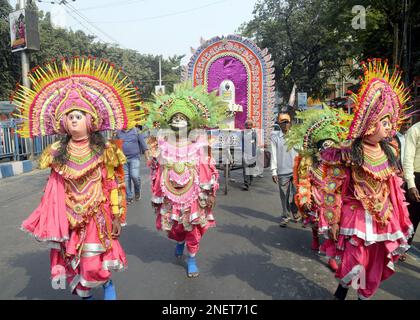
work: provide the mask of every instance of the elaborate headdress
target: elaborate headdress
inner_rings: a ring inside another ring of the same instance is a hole
[[[355,113],[353,122],[350,128],[348,139],[352,139],[362,137],[367,134],[372,134],[378,121],[389,114],[392,125],[392,136],[405,119],[405,112],[407,109],[404,104],[408,101],[408,91],[401,80],[401,72],[397,69],[390,75],[387,62],[379,59],[368,60],[368,63],[362,62],[361,65],[364,71],[362,82],[358,94],[352,93],[351,97],[354,103],[353,109]]]
[[[220,125],[225,116],[227,104],[214,91],[209,94],[203,86],[199,86],[193,87],[189,81],[175,85],[174,92],[169,95],[155,95],[155,102],[148,105],[148,120],[146,125],[150,128],[154,127],[167,128],[173,115],[180,113],[187,117],[189,122],[190,128],[215,127]]]
[[[289,149],[294,148],[298,150],[302,154],[313,155],[318,152],[317,143],[323,140],[331,140],[337,142],[339,142],[345,139],[348,133],[348,129],[352,120],[352,116],[340,109],[333,109],[323,104],[323,109],[310,109],[303,111],[298,111],[295,117],[303,122],[292,126],[286,136],[286,141]]]
[[[118,130],[132,127],[143,118],[143,114],[140,110],[140,97],[136,89],[123,73],[121,69],[117,70],[114,65],[104,60],[98,62],[94,57],[82,58],[76,57],[67,61],[63,58],[61,62],[52,61],[41,67],[35,67],[29,77],[32,83],[32,88],[19,86],[12,99],[18,107],[20,112],[17,116],[24,120],[18,131],[24,137],[31,137],[65,133],[63,121],[64,115],[73,110],[82,110],[91,117],[92,131]]]

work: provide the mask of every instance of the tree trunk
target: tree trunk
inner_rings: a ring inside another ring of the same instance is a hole
[[[394,68],[398,63],[398,58],[399,36],[399,32],[398,23],[396,22],[395,21],[393,25],[394,29],[394,33],[393,50],[393,62]]]

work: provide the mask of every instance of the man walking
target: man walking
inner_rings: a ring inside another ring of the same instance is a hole
[[[135,127],[129,130],[121,130],[117,132],[116,138],[123,140],[123,151],[127,158],[127,162],[124,164],[125,182],[126,186],[127,202],[129,204],[133,203],[133,198],[137,201],[141,199],[141,189],[140,166],[140,158],[141,154],[145,154],[147,160],[147,156],[148,148],[141,133],[138,128]],[[131,181],[134,185],[134,192],[135,196],[133,197],[133,193]]]
[[[242,147],[243,161],[242,160],[243,168],[243,173],[244,183],[243,190],[248,191],[250,186],[252,183],[254,170],[256,166],[257,154],[257,135],[255,129],[253,129],[253,124],[252,120],[248,119],[245,123],[245,129],[243,133]]]
[[[407,199],[409,202],[408,208],[411,222],[412,222],[415,233],[420,221],[420,145],[420,122],[418,122],[407,130],[405,137],[405,148],[403,162],[404,177],[407,184]],[[414,235],[407,241],[411,245]],[[405,255],[400,258],[403,262],[405,259]]]
[[[294,197],[296,190],[293,184],[293,172],[294,160],[298,153],[293,148],[288,152],[285,137],[291,125],[291,119],[289,114],[285,113],[280,113],[278,116],[278,123],[280,127],[280,131],[273,131],[271,135],[271,164],[272,178],[274,183],[278,184],[279,188],[282,214],[282,219],[280,223],[280,227],[286,227],[288,222],[292,219],[292,210],[295,210]]]

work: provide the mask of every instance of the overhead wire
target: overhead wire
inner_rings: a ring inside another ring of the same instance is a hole
[[[134,4],[140,2],[144,2],[147,0],[130,0],[125,3],[122,1],[115,2],[107,4],[100,6],[95,6],[82,8],[78,8],[79,11],[83,11],[94,10],[99,9],[112,7],[117,6],[121,6]]]
[[[120,45],[118,46],[122,47],[117,40],[107,33],[98,27],[96,26],[91,22],[90,22],[88,18],[82,14],[75,8],[66,1],[64,1],[64,5],[71,10],[82,19],[87,23],[109,39],[113,41],[114,43]]]
[[[104,39],[91,29],[93,27],[95,29],[104,36],[106,37],[116,44],[120,45],[120,47],[122,47],[117,40],[101,29],[93,24],[88,18],[81,13],[74,7],[70,4],[70,0],[47,1],[45,0],[37,0],[38,2],[45,3],[64,5],[65,8],[64,8],[67,13],[79,24],[84,28],[85,28],[91,33],[99,39],[104,42],[108,42],[104,40]],[[81,19],[85,21],[86,22],[84,23],[79,20],[75,15],[76,15]],[[85,23],[90,25],[92,27],[91,28],[87,27]],[[75,2],[75,0],[71,0],[71,1]],[[66,9],[67,6],[69,10]]]
[[[205,5],[185,10],[166,14],[157,16],[143,18],[137,19],[127,20],[107,21],[96,21],[93,23],[104,24],[109,24],[137,22],[145,21],[163,18],[166,17],[174,16],[199,10],[205,8],[224,2],[225,2],[229,0],[222,0],[214,2]]]
[[[80,13],[78,9],[74,8],[68,1],[70,0],[49,1],[41,0],[37,0],[38,2],[63,5],[65,10],[76,22],[95,36],[100,40],[106,43],[106,41],[100,36],[85,24],[85,23],[89,24],[91,26],[123,48],[125,48],[118,43],[118,41],[98,27],[93,24],[87,17]],[[203,8],[212,5],[226,1],[226,0],[218,1],[201,7],[195,8],[181,12],[174,13],[168,15],[174,15],[186,12],[188,12]],[[146,80],[147,79],[141,79],[140,82],[147,82],[151,83],[160,81],[158,79],[154,80],[150,79]],[[125,4],[132,4],[136,2],[146,1],[144,0],[136,1],[129,1],[130,3]],[[79,20],[75,15],[84,20],[84,23]],[[151,18],[156,18],[165,16],[169,16],[164,14],[163,16],[153,17]],[[111,4],[108,5],[102,7],[110,7]],[[90,8],[86,8],[82,10],[87,10]],[[175,82],[173,81],[165,81],[168,82]],[[62,54],[60,49],[59,52]],[[118,3],[121,4],[121,2]]]
[[[67,13],[78,23],[85,29],[93,35],[97,37],[100,40],[106,43],[107,41],[105,40],[95,32],[93,31],[76,17],[71,11],[66,8],[64,8]]]

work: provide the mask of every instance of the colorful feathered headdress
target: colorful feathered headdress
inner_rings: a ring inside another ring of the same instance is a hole
[[[104,60],[98,61],[94,58],[82,58],[76,57],[68,60],[64,59],[60,62],[54,61],[33,69],[29,77],[32,83],[32,88],[19,86],[12,98],[17,106],[19,111],[18,117],[24,119],[18,131],[23,137],[32,137],[65,133],[62,116],[73,110],[81,110],[90,115],[92,119],[92,131],[117,130],[134,127],[140,121],[144,121],[144,114],[140,109],[140,97],[137,90],[120,69],[116,69],[114,65]]]
[[[337,143],[345,139],[348,133],[348,130],[352,120],[352,116],[340,109],[336,109],[330,108],[324,104],[322,109],[310,109],[303,111],[298,111],[296,114],[296,119],[300,120],[300,123],[293,125],[290,129],[286,136],[286,141],[289,149],[294,148],[302,154],[313,155],[317,153],[318,151],[317,143],[324,140],[331,140]]]
[[[209,94],[203,86],[192,87],[192,83],[188,81],[175,85],[174,92],[168,95],[155,95],[155,100],[153,104],[147,104],[148,120],[146,124],[149,128],[168,128],[171,118],[177,113],[183,114],[188,120],[190,129],[207,127],[212,128],[219,126],[226,116],[226,103],[214,91]]]
[[[351,98],[354,102],[353,109],[355,114],[353,122],[350,128],[348,139],[355,139],[374,132],[377,122],[388,115],[390,118],[392,126],[392,135],[394,135],[406,118],[405,114],[408,108],[405,105],[409,98],[409,92],[404,86],[401,76],[401,72],[396,68],[390,76],[388,63],[379,59],[374,59],[361,63],[364,73],[360,89],[357,94],[352,92]]]

